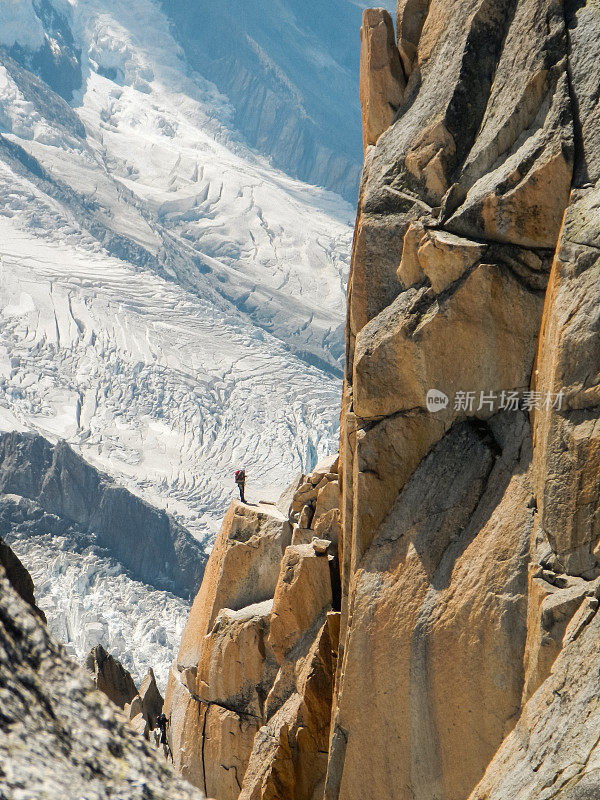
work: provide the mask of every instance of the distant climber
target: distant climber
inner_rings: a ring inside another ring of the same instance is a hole
[[[159,744],[163,744],[167,743],[167,719],[166,714],[162,713],[156,717],[156,726],[160,732]]]
[[[156,717],[156,726],[159,732],[158,744],[163,746],[163,751],[166,759],[170,757],[173,762],[173,757],[167,736],[167,729],[168,719],[164,713],[162,713]]]
[[[235,471],[235,481],[238,487],[240,495],[240,499],[242,503],[246,503],[244,492],[245,492],[245,482],[246,478],[244,469]]]

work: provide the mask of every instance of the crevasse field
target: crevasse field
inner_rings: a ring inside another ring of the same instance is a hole
[[[209,547],[233,492],[232,470],[243,464],[247,471],[249,500],[273,499],[297,472],[309,469],[319,457],[336,449],[343,354],[344,292],[349,265],[354,207],[335,193],[306,184],[271,165],[267,139],[248,136],[248,109],[244,110],[245,134],[236,129],[239,109],[190,60],[190,41],[182,48],[172,5],[148,0],[0,0],[0,430],[34,430],[53,440],[64,438],[93,464],[148,501],[167,510]],[[163,684],[188,608],[184,601],[133,581],[109,560],[72,554],[50,536],[12,543],[31,571],[53,632],[81,659],[99,641],[124,662],[138,682],[151,664]],[[350,128],[327,103],[327,74],[334,68],[340,91],[349,97],[348,120],[357,114],[357,74],[327,54],[328,32],[300,31],[303,50],[294,62],[295,84],[269,55],[268,20],[258,79],[277,79],[298,103],[301,121],[318,145],[319,131],[338,123],[340,142]],[[350,175],[360,164],[360,141],[343,141]],[[335,0],[340,7],[359,36],[360,8],[347,0]],[[293,5],[273,1],[293,27],[302,25]],[[309,112],[321,78],[324,113]],[[278,134],[278,163],[286,162],[285,124]],[[263,106],[257,130],[277,127]],[[215,3],[201,3],[189,29],[202,24],[202,5],[215,11]],[[290,174],[301,172],[300,162],[290,143]],[[194,51],[207,47],[205,30]]]

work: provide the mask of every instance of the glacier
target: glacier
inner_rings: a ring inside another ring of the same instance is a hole
[[[32,538],[20,536],[11,540],[11,546],[27,566],[36,586],[36,596],[41,602],[51,632],[62,642],[72,657],[82,662],[93,646],[100,643],[128,669],[138,688],[149,668],[153,668],[160,691],[165,692],[170,664],[177,650],[190,607],[182,598],[165,591],[157,590],[129,577],[115,561],[90,553],[75,553],[61,537],[45,536]]]
[[[282,152],[265,157],[275,139],[255,140],[240,121],[248,112],[226,82],[216,86],[217,74],[199,55],[202,40],[194,40],[194,59],[168,4],[148,0],[5,0],[0,3],[0,430],[37,431],[53,442],[63,438],[84,458],[148,502],[167,511],[209,549],[234,489],[233,470],[245,466],[249,500],[273,499],[297,473],[310,471],[318,458],[336,449],[344,347],[343,324],[354,209],[342,196],[292,177],[307,172]],[[49,535],[32,543],[22,536],[12,544],[32,573],[52,630],[71,645],[78,657],[99,640],[139,676],[148,663],[162,676],[188,610],[186,602],[118,573],[111,559],[69,552],[65,542]],[[332,30],[309,28],[301,4],[288,3],[285,12],[305,27],[305,54],[296,54],[295,66],[314,61],[327,105],[325,53]],[[277,25],[260,44],[269,64],[277,63]],[[302,101],[316,72],[296,73],[293,94]],[[318,147],[327,147],[325,112],[311,134]],[[357,93],[340,124],[340,136],[346,136],[345,119],[359,116]],[[353,20],[360,20],[360,3],[338,0]],[[153,625],[162,643],[151,660]],[[354,86],[350,62],[337,71]],[[336,46],[339,53],[349,29],[345,19]]]

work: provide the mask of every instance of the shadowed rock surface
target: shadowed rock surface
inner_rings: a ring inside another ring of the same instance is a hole
[[[119,708],[123,710],[127,703],[131,703],[138,692],[132,677],[126,669],[100,645],[96,645],[86,657],[85,667],[91,675],[96,686],[102,692]]]
[[[174,775],[172,770],[140,736],[128,729],[109,700],[96,690],[91,680],[81,668],[65,656],[63,649],[49,637],[45,627],[31,608],[14,590],[7,580],[4,568],[0,564],[0,796],[6,800],[42,798],[53,800],[120,797],[132,800],[202,798],[202,794]]]
[[[17,534],[34,536],[38,533],[62,535],[79,551],[91,546],[120,561],[133,577],[155,587],[169,590],[184,597],[193,596],[201,581],[206,560],[203,547],[181,526],[164,512],[151,506],[114,482],[111,478],[92,467],[63,441],[53,445],[39,435],[13,432],[0,435],[0,533],[9,539]]]
[[[20,560],[8,545],[0,538],[0,564],[3,568],[7,579],[10,583],[12,587],[23,600],[28,603],[41,620],[45,622],[45,615],[36,604],[34,592],[34,584],[29,573]]]

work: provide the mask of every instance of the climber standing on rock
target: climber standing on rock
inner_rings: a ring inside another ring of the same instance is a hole
[[[235,471],[235,481],[238,487],[240,495],[240,499],[242,503],[246,503],[244,492],[245,492],[245,482],[246,478],[244,469]]]

